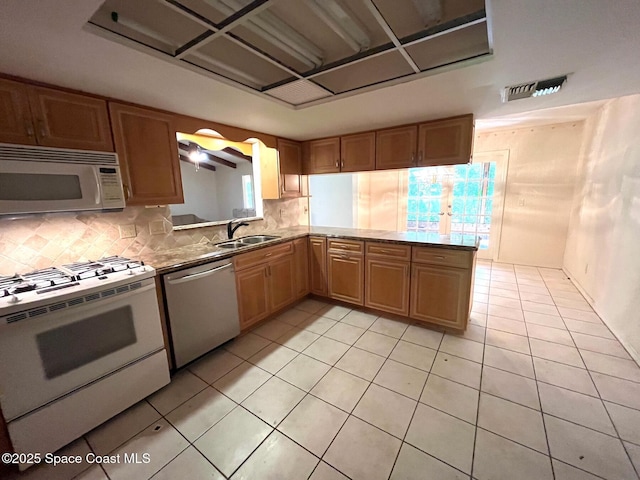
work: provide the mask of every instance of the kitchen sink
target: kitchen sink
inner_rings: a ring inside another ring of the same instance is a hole
[[[214,245],[220,248],[226,249],[230,249],[244,247],[248,245],[239,241],[231,241],[229,242],[221,243]]]
[[[267,241],[279,239],[281,237],[277,236],[261,235],[256,235],[254,236],[250,236],[239,239],[238,242],[242,243],[243,244],[253,244],[262,243]]]

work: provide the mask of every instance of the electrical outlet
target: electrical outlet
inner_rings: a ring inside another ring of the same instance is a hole
[[[155,220],[157,221],[153,221],[149,222],[149,230],[151,235],[154,235],[165,234],[165,228],[164,221],[162,220]]]
[[[518,201],[518,206],[525,206],[525,199],[523,198],[519,198]]]
[[[119,229],[120,237],[121,239],[126,238],[133,238],[137,236],[136,228],[135,224],[128,224],[124,225],[119,225]]]
[[[283,209],[279,209],[279,217],[282,218],[283,216],[284,211]]]

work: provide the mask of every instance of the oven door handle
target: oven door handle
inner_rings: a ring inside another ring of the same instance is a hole
[[[168,283],[172,285],[178,284],[190,281],[194,279],[208,276],[225,269],[230,268],[234,265],[230,262],[229,264],[201,272],[184,276],[177,279],[169,279]]]

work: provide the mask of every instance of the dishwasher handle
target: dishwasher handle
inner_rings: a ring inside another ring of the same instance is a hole
[[[208,276],[225,269],[233,267],[233,263],[229,263],[229,264],[219,267],[214,268],[206,271],[193,274],[186,275],[186,276],[175,279],[168,280],[168,283],[172,285],[178,284],[190,281],[194,279]]]

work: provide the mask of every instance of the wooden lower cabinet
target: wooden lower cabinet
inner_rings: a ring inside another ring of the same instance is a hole
[[[241,330],[267,317],[269,313],[269,297],[266,265],[260,265],[241,271],[236,271],[236,282],[240,323]]]
[[[330,252],[328,255],[327,272],[328,282],[328,297],[360,305],[364,305],[364,256],[358,255]]]
[[[309,272],[310,292],[317,295],[323,296],[327,296],[327,257],[326,238],[322,237],[309,237]]]
[[[294,287],[296,273],[294,268],[295,262],[292,241],[239,255],[234,260],[238,305],[241,329],[245,329],[290,304],[296,299]]]
[[[364,282],[365,288],[365,306],[384,311],[401,315],[408,316],[409,312],[410,261],[398,261],[375,258],[366,258],[365,278]]]
[[[411,267],[411,284],[410,317],[415,319],[437,324],[464,331],[468,322],[471,283],[471,277],[472,273],[470,269],[455,268],[436,265],[418,264],[413,263]]]
[[[269,308],[269,313],[277,311],[293,302],[295,298],[293,289],[294,273],[293,267],[294,263],[292,254],[270,262],[267,266],[267,273]]]
[[[309,257],[308,238],[301,238],[293,241],[293,245],[294,253],[293,257],[294,267],[294,283],[293,287],[294,293],[294,298],[297,299],[304,297],[309,293]]]

